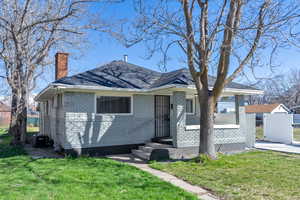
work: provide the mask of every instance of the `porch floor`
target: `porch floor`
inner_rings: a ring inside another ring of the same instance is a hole
[[[161,138],[153,138],[152,141],[153,142],[162,144],[173,145],[173,139],[170,137],[165,137]]]

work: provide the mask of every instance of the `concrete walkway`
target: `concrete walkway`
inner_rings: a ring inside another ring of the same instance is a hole
[[[117,161],[124,162],[128,163],[128,164],[136,167],[153,175],[156,176],[161,179],[172,184],[185,190],[192,193],[196,194],[199,199],[208,200],[217,200],[219,199],[208,191],[198,186],[192,185],[174,176],[169,174],[149,167],[147,163],[138,158],[134,157],[130,154],[124,154],[120,155],[116,155],[108,156],[107,157]]]
[[[296,142],[292,144],[275,143],[271,142],[263,141],[259,141],[255,143],[255,148],[257,149],[266,150],[279,151],[277,152],[291,153],[300,154],[300,143],[296,143]]]

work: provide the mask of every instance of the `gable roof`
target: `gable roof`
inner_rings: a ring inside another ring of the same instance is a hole
[[[179,85],[194,85],[194,82],[188,69],[184,68],[166,73],[162,73],[155,71],[123,61],[112,61],[112,62],[97,68],[81,73],[71,76],[60,79],[52,83],[55,84],[75,85],[94,86],[102,86],[112,88],[142,89],[146,89],[155,88],[168,85],[174,84]],[[240,89],[257,90],[255,88],[237,83],[231,82],[225,87],[228,88]],[[215,77],[209,76],[209,86],[212,87],[215,81]]]
[[[288,111],[286,107],[282,104],[276,103],[274,104],[263,104],[249,105],[245,106],[245,112],[248,113],[270,113],[276,108],[279,106],[283,106],[285,110],[286,109]]]

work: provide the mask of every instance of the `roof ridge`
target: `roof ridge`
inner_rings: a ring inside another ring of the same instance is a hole
[[[185,67],[181,68],[171,71],[162,73],[162,74],[166,74],[173,73],[179,71],[186,70],[188,68],[183,68]]]
[[[98,67],[88,70],[85,70],[87,71],[77,73],[70,76],[66,76],[60,79],[53,81],[53,83],[58,81],[61,80],[65,79],[66,78],[70,78],[71,77],[80,75],[87,72],[95,70],[95,69],[104,68],[104,66],[106,66],[111,63],[117,61],[115,60],[105,63]]]
[[[119,62],[131,65],[135,67],[140,68],[144,70],[146,69],[146,70],[157,73],[162,74],[162,72],[157,71],[150,69],[146,67],[141,67],[143,66],[138,65],[128,62],[126,62],[122,60],[115,60],[110,63],[115,62]]]
[[[170,84],[187,85],[194,85],[194,81],[191,75],[190,71],[187,67],[183,67],[167,72],[161,72],[156,70],[120,60],[113,60],[113,61],[103,64],[95,68],[82,72],[69,76],[62,78],[53,82],[54,84],[58,83],[74,85],[82,84],[91,85],[103,85],[109,87],[122,87],[145,88],[149,88],[157,87]],[[233,81],[226,86],[228,88],[250,89],[255,89],[255,88],[239,83]],[[209,85],[213,85],[216,79],[213,75],[208,75],[209,81]],[[114,73],[107,73],[111,71]],[[131,86],[131,84],[135,84]]]

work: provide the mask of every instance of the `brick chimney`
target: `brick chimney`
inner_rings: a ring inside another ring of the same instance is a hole
[[[68,55],[70,54],[66,53],[62,53],[58,52],[57,54],[56,52],[55,59],[55,80],[57,80],[67,76],[68,72]]]

